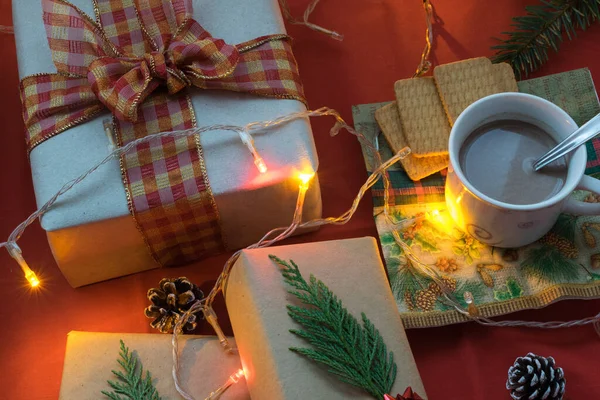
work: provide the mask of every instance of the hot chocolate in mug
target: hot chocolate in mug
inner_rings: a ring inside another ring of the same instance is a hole
[[[532,95],[511,92],[492,95],[479,100],[468,107],[457,119],[451,131],[449,142],[449,156],[450,162],[445,190],[447,209],[458,226],[483,243],[499,247],[510,248],[523,246],[532,243],[546,234],[555,223],[560,213],[567,213],[579,215],[600,215],[600,203],[587,203],[575,200],[571,193],[578,188],[600,194],[600,181],[584,175],[587,161],[587,152],[584,145],[567,156],[567,168],[566,177],[561,188],[552,196],[534,204],[511,204],[492,198],[478,190],[466,177],[465,171],[461,169],[460,159],[461,149],[470,135],[479,128],[495,121],[514,120],[532,124],[543,130],[558,143],[575,131],[577,126],[571,117],[559,107],[544,99]]]

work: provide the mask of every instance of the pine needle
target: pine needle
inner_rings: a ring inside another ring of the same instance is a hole
[[[120,379],[116,382],[112,381],[106,381],[113,390],[110,392],[102,391],[103,394],[112,400],[162,400],[152,382],[152,378],[148,370],[144,377],[143,370],[143,366],[125,344],[121,339],[120,344],[120,359],[117,361],[125,372],[112,370],[112,373]]]
[[[491,47],[498,52],[492,57],[492,62],[496,63],[507,62],[512,65],[515,75],[519,79],[538,69],[548,61],[548,50],[558,51],[565,34],[569,41],[576,37],[576,29],[585,29],[600,18],[600,0],[541,0],[541,4],[524,7],[528,15],[513,18],[515,30],[510,32],[502,32],[508,36],[501,44]]]
[[[394,360],[393,352],[389,352],[379,332],[363,312],[362,315],[362,324],[344,308],[342,303],[323,282],[311,275],[308,282],[304,279],[297,266],[293,261],[287,262],[271,255],[270,259],[282,267],[281,272],[286,283],[294,289],[288,291],[298,298],[305,306],[287,305],[288,313],[292,319],[302,326],[302,329],[290,331],[310,344],[310,348],[293,348],[289,349],[327,367],[329,372],[335,375],[342,381],[363,389],[376,399],[383,399],[384,395],[390,392],[396,378],[397,366]]]
[[[575,262],[565,257],[560,250],[553,246],[544,245],[538,248],[532,248],[526,253],[526,257],[521,264],[521,271],[532,279],[537,278],[538,282],[544,281],[552,283],[561,282],[571,282],[577,279],[579,275],[580,269],[579,265]]]

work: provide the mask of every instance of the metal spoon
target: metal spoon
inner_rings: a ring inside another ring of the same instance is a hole
[[[537,171],[554,161],[579,147],[580,146],[600,133],[600,113],[579,128],[556,146],[545,154],[534,163],[534,170]]]

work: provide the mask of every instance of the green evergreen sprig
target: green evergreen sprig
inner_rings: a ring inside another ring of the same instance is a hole
[[[377,399],[383,399],[385,393],[390,393],[396,377],[397,366],[394,360],[393,352],[389,352],[379,332],[363,312],[362,315],[362,324],[344,308],[342,303],[323,282],[311,275],[308,283],[304,278],[293,261],[287,262],[271,255],[270,258],[281,267],[281,272],[286,283],[294,289],[288,291],[298,298],[306,307],[287,305],[288,315],[304,328],[290,331],[308,342],[311,348],[289,348],[293,351],[328,367],[328,371],[336,375],[340,380],[363,389]]]
[[[121,339],[120,344],[120,358],[118,362],[125,372],[112,370],[112,373],[119,378],[120,382],[107,381],[113,391],[110,392],[102,391],[103,394],[112,400],[162,400],[153,384],[150,372],[146,371],[145,377],[143,373],[143,366],[125,344]]]
[[[498,52],[491,58],[493,63],[508,62],[512,66],[518,80],[539,68],[548,60],[548,50],[551,49],[557,52],[565,36],[571,41],[576,35],[576,29],[585,29],[600,18],[600,0],[541,0],[541,4],[525,7],[527,15],[513,18],[515,30],[501,33],[509,36],[501,44],[491,47]]]

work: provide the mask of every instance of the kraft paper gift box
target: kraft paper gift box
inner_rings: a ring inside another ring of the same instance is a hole
[[[380,258],[376,240],[370,237],[285,246],[243,251],[233,268],[226,287],[225,297],[227,307],[251,397],[257,399],[299,400],[308,398],[315,399],[370,399],[371,397],[361,390],[340,381],[323,366],[315,363],[289,350],[290,347],[309,347],[308,343],[288,331],[300,328],[287,314],[286,304],[299,304],[296,298],[287,292],[289,288],[284,282],[279,267],[269,259],[270,253],[286,261],[293,260],[306,280],[312,274],[327,285],[342,302],[349,312],[360,320],[360,313],[364,312],[381,334],[389,351],[393,351],[398,370],[396,380],[391,395],[402,394],[409,386],[422,397],[427,398]]]
[[[175,387],[172,375],[173,362],[172,357],[171,335],[157,334],[105,333],[81,332],[71,331],[68,336],[59,400],[94,400],[106,398],[101,391],[112,391],[107,381],[118,382],[117,378],[111,371],[123,371],[118,363],[121,339],[142,364],[145,371],[149,371],[155,387],[163,400],[182,399]],[[237,372],[241,367],[238,355],[224,353],[217,337],[182,335],[179,342],[180,358],[180,382],[185,390],[196,399],[203,399],[227,381],[228,377]],[[223,400],[246,400],[250,399],[243,377],[219,398]]]
[[[251,154],[235,132],[223,131],[207,132],[200,135],[207,174],[218,210],[223,241],[227,250],[242,248],[255,242],[272,228],[290,225],[298,192],[298,173],[317,171],[318,161],[310,126],[307,120],[303,119],[254,135],[256,146],[270,170],[262,176],[255,167]],[[129,211],[119,161],[115,159],[100,168],[58,201],[41,219],[57,263],[70,284],[75,287],[158,267],[150,255]],[[102,122],[111,115],[105,113],[61,133],[35,147],[29,154],[37,203],[40,207],[67,182],[77,177],[109,154],[109,142]],[[286,33],[277,0],[192,0],[194,19],[214,36],[234,45],[263,35]],[[198,127],[219,124],[242,126],[250,122],[267,120],[306,109],[305,105],[296,100],[267,98],[250,94],[219,90],[202,90],[193,87],[189,89]],[[13,16],[20,77],[56,72],[51,56],[42,19],[41,0],[14,0]],[[321,216],[321,201],[318,180],[314,177],[304,206],[305,220]],[[73,4],[86,14],[94,16],[93,0],[71,0]]]

